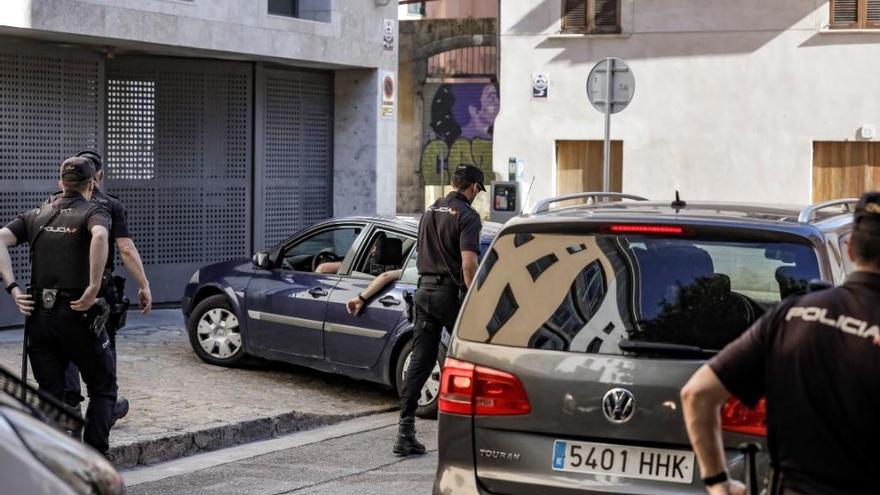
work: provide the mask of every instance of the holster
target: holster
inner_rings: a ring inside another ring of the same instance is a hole
[[[125,290],[126,278],[114,275],[109,270],[105,270],[102,282],[102,288],[101,292],[106,301],[109,306],[109,314],[107,324],[114,330],[119,330],[125,326],[130,303],[129,299],[125,296]]]
[[[89,309],[88,314],[90,321],[91,319],[90,330],[98,337],[104,329],[110,315],[110,305],[102,298],[98,298],[93,306]]]

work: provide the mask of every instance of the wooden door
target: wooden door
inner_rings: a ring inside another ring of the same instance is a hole
[[[813,202],[818,202],[842,198],[856,198],[866,191],[873,190],[880,190],[880,142],[825,142],[814,142],[813,149]]]
[[[604,143],[599,139],[589,141],[557,141],[557,170],[556,191],[557,195],[561,195],[587,191],[602,191],[603,185],[603,159]],[[611,141],[611,192],[622,192],[623,141]]]

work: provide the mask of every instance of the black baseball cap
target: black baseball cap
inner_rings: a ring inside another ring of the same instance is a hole
[[[470,164],[461,164],[455,169],[454,176],[472,183],[478,183],[480,191],[486,191],[484,184],[485,178],[483,171],[479,168]]]
[[[60,172],[62,183],[69,185],[77,185],[92,180],[96,172],[95,167],[90,159],[83,157],[72,157],[67,159],[62,163]]]
[[[854,215],[855,219],[854,231],[869,233],[875,235],[880,235],[880,192],[869,192],[862,195],[856,206]]]
[[[92,150],[84,150],[79,152],[74,156],[79,157],[84,157],[92,161],[96,172],[102,170],[102,159],[101,155],[97,152]]]

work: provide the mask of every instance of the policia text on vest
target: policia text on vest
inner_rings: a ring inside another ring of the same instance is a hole
[[[88,386],[90,397],[84,441],[105,455],[109,449],[109,433],[117,391],[114,359],[107,334],[101,327],[94,328],[95,307],[101,286],[101,279],[107,260],[110,217],[105,208],[89,201],[94,190],[95,167],[87,158],[75,157],[64,161],[61,166],[62,196],[51,203],[24,213],[0,230],[0,273],[7,291],[12,294],[21,312],[26,315],[25,338],[27,353],[40,389],[62,401],[65,384],[65,370],[71,361],[78,366]],[[26,293],[16,285],[8,248],[25,242],[31,246],[31,289]]]

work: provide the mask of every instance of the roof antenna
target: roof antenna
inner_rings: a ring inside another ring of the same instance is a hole
[[[687,208],[687,202],[680,200],[680,195],[678,189],[675,192],[675,200],[671,203],[671,207],[675,209],[677,214],[681,209]]]

